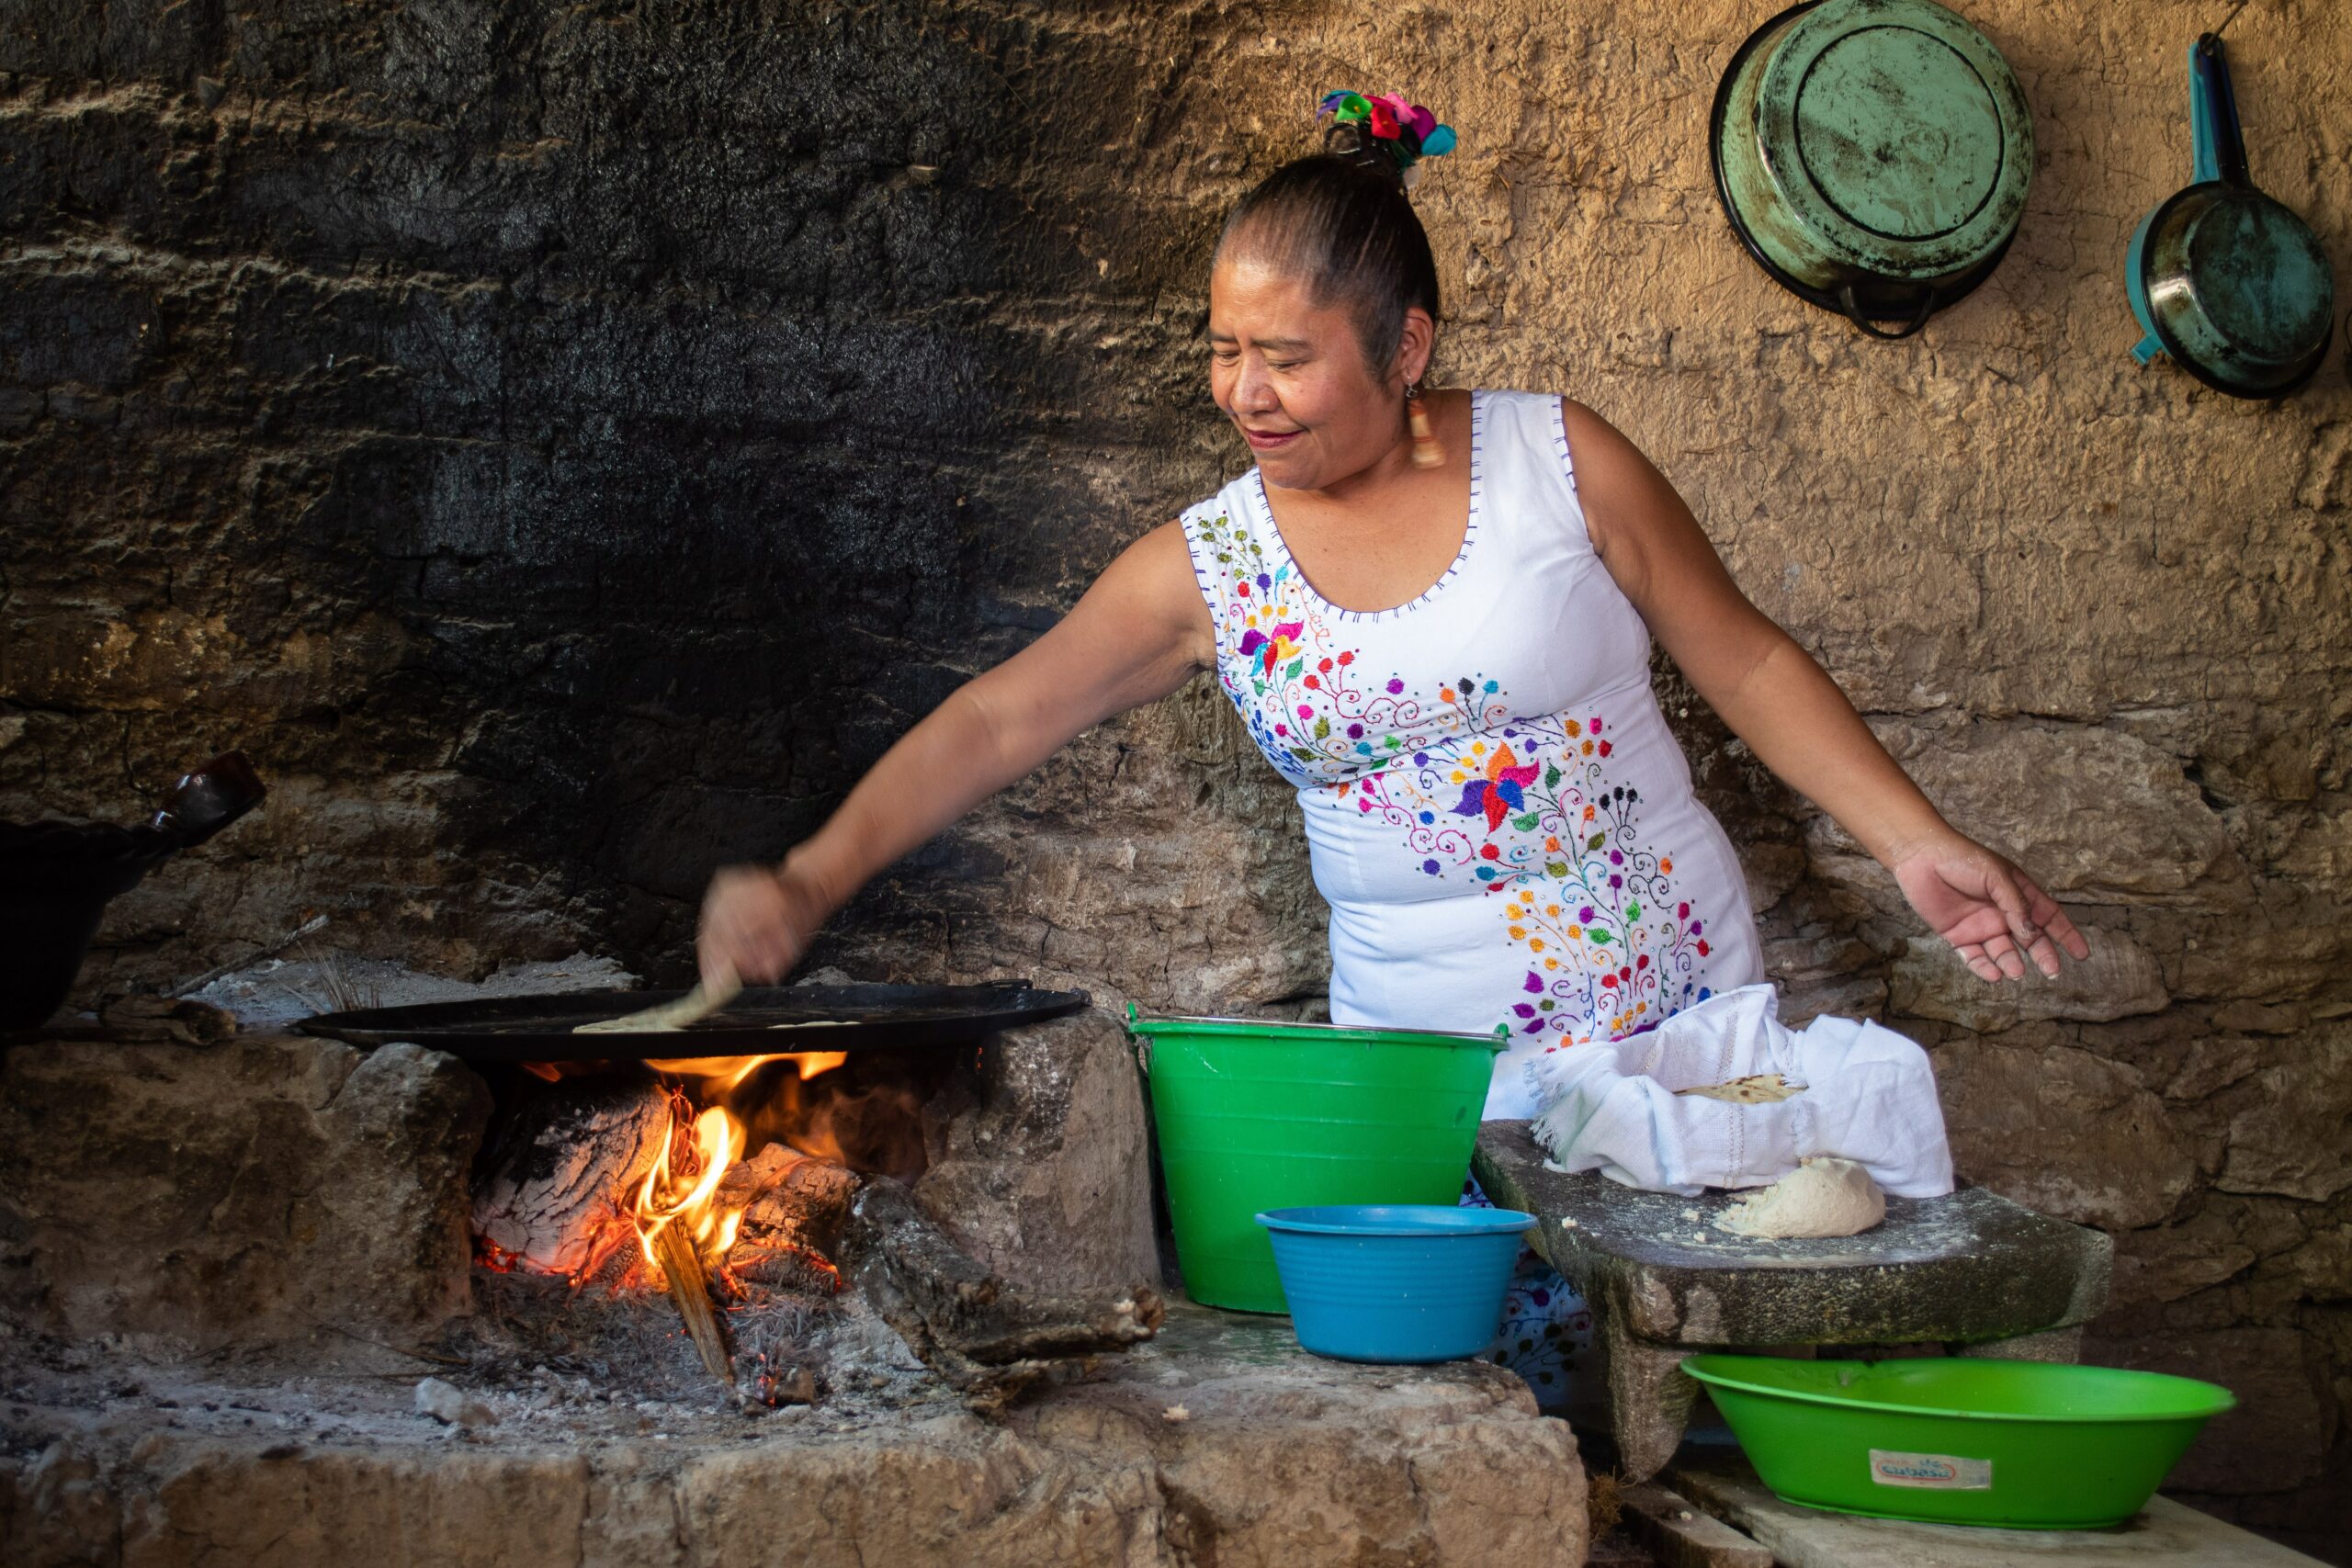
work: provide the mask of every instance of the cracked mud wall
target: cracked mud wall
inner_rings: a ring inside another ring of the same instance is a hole
[[[1886,880],[1681,698],[1702,786],[1733,828],[1794,1007],[1884,1015],[1936,1049],[1962,1171],[2119,1237],[2118,1292],[2093,1353],[2214,1376],[2247,1401],[2179,1477],[2200,1503],[2344,1557],[2352,1523],[2322,1480],[2352,1465],[2352,816],[2346,526],[2352,520],[2352,401],[2340,358],[2281,405],[2241,403],[2132,361],[2120,253],[2140,212],[2188,178],[2183,51],[2211,8],[1969,3],[2033,102],[2041,164],[2019,239],[1987,286],[1905,345],[1877,344],[1775,290],[1736,249],[1710,189],[1702,122],[1722,64],[1770,6],[1174,4],[1135,14],[1080,5],[151,5],[13,6],[0,31],[0,812],[132,817],[164,779],[221,745],[245,746],[276,786],[268,807],[113,907],[85,989],[146,985],[235,958],[320,908],[346,944],[459,969],[592,946],[675,974],[710,863],[784,849],[917,713],[1050,622],[1120,546],[1239,468],[1207,406],[1195,333],[1216,221],[1250,178],[1302,146],[1315,89],[1406,83],[1464,132],[1421,189],[1445,280],[1444,378],[1570,391],[1628,430],[1685,492],[1750,594],[1819,655],[1956,820],[2024,859],[2094,933],[2096,965],[2062,986],[1991,992],[1922,942]],[[1181,1008],[1311,998],[1322,985],[1320,916],[1285,798],[1210,687],[1101,731],[872,891],[822,956],[908,978],[1030,971]],[[2352,269],[2352,17],[2315,0],[2255,0],[2228,34],[2256,173]]]

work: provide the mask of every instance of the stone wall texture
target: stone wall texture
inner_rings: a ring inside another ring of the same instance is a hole
[[[1242,465],[1208,406],[1198,343],[1207,249],[1226,205],[1306,139],[1315,90],[1404,83],[1464,133],[1421,189],[1445,280],[1444,378],[1569,391],[1627,429],[1684,491],[1749,593],[1816,653],[1958,823],[2020,856],[2092,932],[2096,965],[2065,984],[1994,992],[1926,944],[1878,870],[1685,697],[1668,705],[1745,856],[1792,1009],[1878,1012],[1934,1047],[1963,1171],[2119,1237],[2118,1290],[2094,1353],[2217,1377],[2245,1399],[2178,1478],[2196,1501],[2345,1561],[2352,1550],[2352,398],[2340,360],[2282,404],[2241,403],[2132,361],[2120,252],[2139,213],[2188,178],[2183,51],[2221,6],[1968,0],[2034,104],[2040,165],[2020,236],[1991,282],[1904,345],[1875,344],[1768,284],[1729,236],[1710,187],[1703,120],[1721,68],[1772,5],[1270,0],[494,4],[492,0],[22,0],[0,16],[0,808],[128,818],[183,764],[238,743],[276,784],[269,807],[113,908],[86,988],[145,986],[247,954],[316,908],[343,945],[460,970],[590,946],[676,973],[709,866],[787,846],[915,715],[1048,623],[1121,546]],[[827,943],[831,961],[910,978],[1032,972],[1170,1007],[1303,1003],[1322,987],[1320,917],[1286,797],[1205,682],[1102,730],[873,889]],[[2352,14],[2324,0],[2254,0],[2228,32],[2256,175],[2352,270]]]

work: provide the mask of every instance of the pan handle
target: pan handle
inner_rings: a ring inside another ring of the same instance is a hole
[[[2243,132],[2222,44],[2217,34],[2201,34],[2190,48],[2190,111],[2194,153],[2193,180],[2198,183],[2218,180],[2237,186],[2250,186],[2251,183]]]
[[[1871,336],[1885,341],[1897,341],[1909,337],[1921,330],[1933,311],[1938,298],[1933,287],[1920,286],[1920,295],[1915,313],[1899,330],[1889,332],[1876,326],[1861,312],[1852,284],[1840,287],[1836,297],[1840,310],[1853,324]]]

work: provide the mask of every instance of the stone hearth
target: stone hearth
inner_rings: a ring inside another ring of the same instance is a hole
[[[523,1568],[787,1562],[811,1568],[1059,1568],[1198,1564],[1241,1568],[1385,1562],[1572,1568],[1584,1560],[1585,1482],[1567,1427],[1535,1414],[1523,1383],[1480,1362],[1424,1369],[1352,1367],[1304,1356],[1282,1322],[1179,1308],[1160,1340],[1108,1361],[1099,1375],[988,1422],[944,1398],[883,1414],[803,1408],[762,1416],[618,1403],[582,1415],[548,1386],[484,1399],[496,1422],[458,1430],[411,1409],[412,1375],[243,1387],[148,1374],[44,1374],[5,1391],[0,1534],[17,1567],[234,1562],[254,1568],[342,1562]]]
[[[1179,1307],[1156,1341],[1073,1363],[1009,1412],[981,1415],[922,1364],[855,1289],[816,1303],[792,1341],[816,1369],[815,1403],[775,1408],[729,1394],[699,1364],[664,1293],[492,1272],[473,1262],[468,1215],[493,1092],[463,1063],[409,1044],[369,1051],[261,1028],[219,1039],[166,1017],[143,1037],[30,1042],[0,1058],[0,1556],[13,1563],[651,1563],[756,1561],[923,1565],[1580,1562],[1585,1540],[1584,1475],[1568,1427],[1537,1414],[1523,1383],[1484,1363],[1422,1369],[1351,1367],[1304,1356],[1283,1322]],[[1090,1011],[990,1037],[923,1107],[929,1164],[912,1191],[955,1245],[1012,1286],[1070,1295],[1133,1291],[1159,1280],[1144,1098],[1123,1034],[1106,1013]]]

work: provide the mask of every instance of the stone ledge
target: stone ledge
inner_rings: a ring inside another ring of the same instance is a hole
[[[55,1404],[11,1408],[0,1461],[0,1558],[24,1568],[229,1561],[266,1568],[332,1562],[599,1568],[762,1562],[898,1568],[1306,1568],[1379,1562],[1576,1568],[1586,1549],[1585,1476],[1567,1427],[1536,1414],[1524,1384],[1476,1361],[1430,1368],[1348,1366],[1303,1355],[1282,1320],[1240,1318],[1182,1307],[1161,1339],[1105,1365],[1100,1380],[1057,1389],[1000,1425],[938,1406],[851,1421],[822,1409],[723,1420],[665,1436],[549,1438],[513,1421],[459,1436],[406,1410],[408,1383],[356,1381],[334,1392],[378,1405],[323,1438],[301,1426],[315,1387],[279,1418],[260,1408],[284,1400],[252,1395],[211,1414],[112,1402],[96,1414]]]

